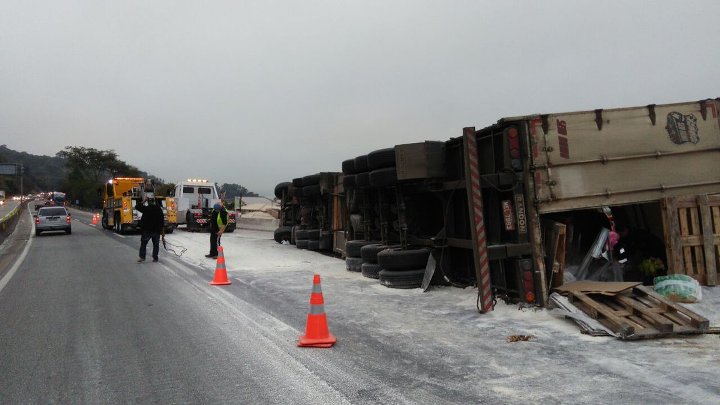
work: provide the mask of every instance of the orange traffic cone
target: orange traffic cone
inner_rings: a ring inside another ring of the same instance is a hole
[[[315,273],[313,281],[313,287],[310,300],[311,307],[310,312],[307,317],[306,334],[299,339],[298,346],[303,347],[309,347],[328,348],[333,346],[336,342],[336,338],[328,330],[326,315],[324,311],[324,301],[321,289],[320,280],[320,276]]]
[[[218,254],[216,268],[214,276],[214,280],[209,284],[213,285],[230,285],[231,283],[228,279],[227,274],[222,246],[218,246]]]
[[[98,214],[94,214],[92,218],[92,225],[97,225],[98,219]]]

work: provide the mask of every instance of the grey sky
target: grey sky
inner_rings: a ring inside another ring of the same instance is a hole
[[[200,176],[222,183],[236,183],[268,196],[276,183],[320,171],[339,171],[342,160],[400,143],[446,139],[460,135],[463,126],[485,127],[506,116],[687,101],[720,96],[719,73],[720,1],[420,1],[332,1],[192,1],[162,0],[0,1],[0,144],[29,153],[53,155],[67,144],[115,150],[121,159],[168,181]]]

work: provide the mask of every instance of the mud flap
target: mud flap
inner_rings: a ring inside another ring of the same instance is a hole
[[[436,268],[436,261],[433,256],[432,251],[428,258],[427,264],[426,264],[424,277],[422,282],[421,287],[424,292],[428,291],[431,282]]]

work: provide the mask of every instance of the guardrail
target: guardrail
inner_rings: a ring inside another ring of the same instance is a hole
[[[11,211],[0,219],[0,228],[4,231],[13,217],[17,215],[20,211],[20,208],[22,208],[22,205],[19,205],[16,207]]]

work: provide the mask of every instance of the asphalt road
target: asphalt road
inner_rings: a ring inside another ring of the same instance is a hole
[[[363,380],[335,367],[325,351],[294,348],[295,332],[263,311],[218,287],[207,286],[211,276],[167,257],[159,263],[136,263],[138,236],[121,237],[88,225],[91,215],[74,211],[72,236],[62,233],[34,236],[27,211],[16,232],[19,247],[24,238],[29,243],[23,263],[15,269],[5,269],[0,275],[5,280],[0,295],[0,403],[333,403],[356,402],[342,388],[363,384]],[[12,279],[4,277],[12,271]]]

